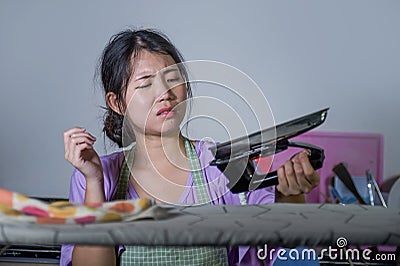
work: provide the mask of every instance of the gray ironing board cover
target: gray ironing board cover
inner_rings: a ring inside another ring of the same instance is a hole
[[[153,218],[127,222],[118,222],[80,225],[34,224],[19,222],[9,223],[0,220],[0,244],[63,244],[70,243],[79,244],[114,245],[118,244],[141,245],[212,245],[217,246],[250,245],[295,245],[324,246],[335,244],[339,237],[345,237],[349,244],[372,245],[383,245],[400,246],[400,209],[387,209],[376,206],[321,204],[272,204],[264,205],[234,206],[230,205],[209,205],[185,207],[178,207],[155,205],[149,209],[148,217]]]

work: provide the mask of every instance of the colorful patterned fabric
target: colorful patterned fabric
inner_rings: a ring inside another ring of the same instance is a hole
[[[90,204],[71,203],[66,201],[57,201],[49,204],[43,201],[31,198],[21,194],[3,189],[0,189],[0,218],[4,220],[29,222],[30,223],[53,224],[76,224],[99,223],[134,220],[140,218],[140,214],[154,204],[154,201],[147,199],[137,199],[125,201],[115,201],[102,203]]]
[[[212,247],[177,247],[155,246],[126,246],[120,258],[120,266],[141,265],[188,265],[192,266],[199,265],[228,265],[228,256],[226,248]],[[194,182],[197,199],[197,203],[204,204],[210,203],[210,198],[207,192],[203,174],[199,160],[194,147],[189,140],[185,138],[185,148],[189,161],[192,176]],[[126,197],[130,173],[128,165],[133,164],[134,149],[129,153],[122,167],[119,179],[117,193],[117,199],[125,199]]]

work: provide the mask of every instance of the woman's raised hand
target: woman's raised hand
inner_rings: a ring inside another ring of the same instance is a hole
[[[94,149],[93,146],[96,140],[96,138],[87,132],[85,128],[75,127],[64,132],[64,136],[65,158],[68,161],[84,175],[86,179],[86,181],[103,182],[103,171],[100,159],[97,153]]]

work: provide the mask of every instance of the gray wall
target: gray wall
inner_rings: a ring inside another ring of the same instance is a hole
[[[0,7],[0,108],[1,112],[0,123],[0,187],[32,195],[64,197],[68,195],[70,175],[73,169],[64,159],[62,134],[65,129],[78,125],[84,126],[101,140],[95,145],[100,154],[114,150],[101,138],[102,93],[94,89],[93,76],[96,62],[105,44],[111,35],[129,26],[154,27],[164,31],[181,50],[187,59],[207,59],[219,61],[235,66],[246,73],[262,88],[268,99],[277,123],[327,106],[331,107],[327,122],[318,130],[382,133],[385,138],[385,179],[400,172],[399,166],[400,134],[398,104],[400,97],[400,0],[369,1],[363,0],[333,1],[110,1],[0,0]]]

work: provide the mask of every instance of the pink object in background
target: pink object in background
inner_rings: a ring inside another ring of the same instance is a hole
[[[318,170],[321,178],[319,187],[307,195],[307,203],[324,203],[326,201],[323,195],[329,196],[329,187],[331,179],[334,175],[332,168],[338,163],[343,162],[352,176],[365,176],[366,169],[370,169],[372,174],[376,179],[379,186],[383,180],[383,135],[374,133],[329,132],[313,131],[301,135],[291,139],[291,141],[295,141],[304,142],[316,145],[324,149],[325,153],[325,160],[322,168]],[[301,150],[297,148],[291,148],[280,153],[276,154],[272,164],[271,170],[275,170],[293,155]],[[270,165],[270,157],[266,157],[258,160],[261,168],[262,165]]]

